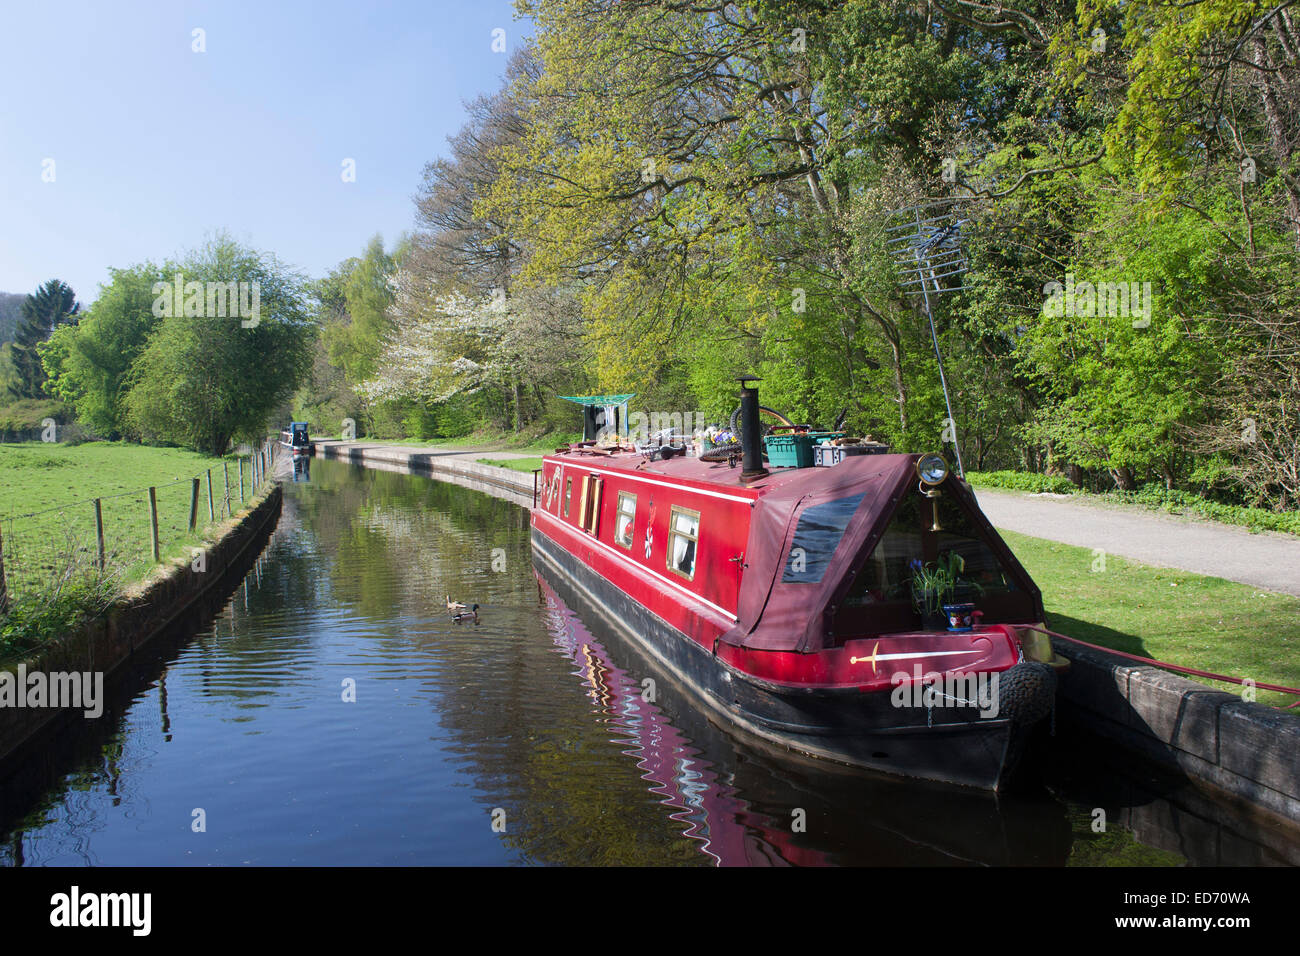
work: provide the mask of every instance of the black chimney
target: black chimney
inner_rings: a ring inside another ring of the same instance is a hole
[[[742,482],[756,481],[768,475],[768,471],[763,465],[763,446],[760,419],[760,411],[757,387],[752,388],[746,383],[760,381],[756,376],[746,375],[740,378],[741,421],[743,456]]]
[[[600,409],[592,405],[583,405],[583,419],[584,423],[583,432],[583,441],[593,441],[598,438],[600,427],[598,420]]]

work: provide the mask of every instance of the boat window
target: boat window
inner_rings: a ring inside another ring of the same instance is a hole
[[[699,524],[699,512],[674,506],[671,510],[669,534],[667,551],[668,555],[667,565],[669,569],[688,578],[693,578],[695,566]]]
[[[983,538],[966,512],[959,507],[951,496],[943,496],[939,501],[940,532],[933,532],[938,556],[944,556],[954,551],[962,557],[961,581],[973,587],[976,593],[1003,593],[1016,589],[1012,576],[1003,566],[1000,560]],[[922,506],[928,511],[928,503]]]
[[[589,474],[583,480],[582,503],[580,515],[582,528],[593,535],[597,533],[603,484],[603,479]]]
[[[633,541],[634,522],[636,507],[636,495],[628,492],[619,492],[617,502],[617,515],[615,539],[618,544],[626,548],[630,548]]]
[[[567,518],[569,514],[570,504],[572,497],[572,477],[565,478],[565,486],[563,506],[563,516]]]
[[[782,582],[815,583],[820,582],[831,559],[839,546],[849,522],[865,495],[859,494],[804,508],[800,516],[787,559]]]
[[[913,491],[902,501],[877,545],[846,597],[845,604],[854,605],[912,601],[911,583],[916,564],[928,565],[955,552],[963,559],[957,587],[969,598],[1016,590],[1013,579],[981,536],[968,516],[949,495],[938,498],[939,532],[933,531],[932,501]]]
[[[558,498],[560,483],[561,469],[557,467],[552,472],[550,479],[546,482],[545,493],[544,507],[549,511]]]

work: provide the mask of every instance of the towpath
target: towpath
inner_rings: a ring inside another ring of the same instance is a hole
[[[1090,549],[1100,548],[1109,553],[1147,564],[1222,578],[1300,597],[1300,537],[1270,532],[1251,533],[1242,528],[1206,520],[1081,499],[1070,495],[1032,494],[980,488],[975,491],[981,507],[995,527]]]

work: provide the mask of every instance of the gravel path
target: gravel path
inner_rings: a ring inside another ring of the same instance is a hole
[[[1250,533],[1244,529],[1209,521],[1084,500],[1066,495],[1040,495],[980,488],[975,491],[981,507],[995,527],[1091,549],[1100,548],[1109,553],[1149,564],[1217,577],[1300,597],[1300,538],[1273,532]]]

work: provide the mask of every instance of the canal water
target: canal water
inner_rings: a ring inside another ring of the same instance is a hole
[[[331,461],[312,461],[309,480],[286,484],[282,517],[263,554],[223,602],[145,655],[120,679],[102,719],[69,721],[0,772],[0,863],[7,865],[274,865],[603,864],[716,865],[1270,865],[1300,862],[1294,839],[1175,780],[1151,777],[1060,727],[1018,791],[997,796],[855,773],[765,749],[714,725],[672,681],[580,608],[569,608],[532,566],[527,512],[512,504],[450,484]],[[455,622],[445,606],[447,597],[481,606],[478,621]]]

